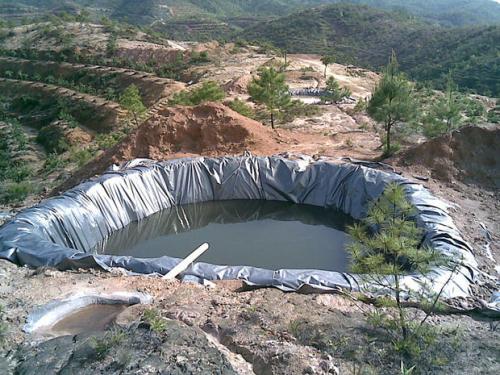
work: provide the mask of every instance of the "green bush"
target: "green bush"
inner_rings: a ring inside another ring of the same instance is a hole
[[[113,347],[120,345],[124,340],[126,336],[125,332],[117,330],[113,330],[108,332],[103,336],[98,338],[94,337],[92,340],[92,345],[95,352],[95,356],[97,360],[101,360],[105,358]]]
[[[24,163],[20,163],[18,162],[16,163],[12,163],[12,167],[8,170],[7,177],[17,183],[24,181],[33,175],[33,169],[29,166]]]
[[[143,318],[146,323],[149,324],[150,328],[153,332],[160,333],[164,332],[167,328],[165,319],[161,316],[158,310],[154,309],[148,309],[144,311]]]
[[[327,101],[331,102],[336,103],[349,96],[353,93],[347,88],[341,88],[337,80],[333,77],[329,77],[327,81],[324,95],[321,97],[322,101]]]
[[[205,81],[202,86],[189,91],[183,91],[175,94],[168,104],[173,105],[180,105],[193,106],[198,105],[205,102],[217,102],[223,100],[225,96],[225,94],[221,87],[215,82],[211,81]]]
[[[100,149],[105,150],[110,148],[114,146],[119,142],[126,136],[124,133],[120,132],[115,132],[117,133],[105,134],[98,134],[95,138],[95,140],[99,148]]]
[[[5,184],[0,193],[0,201],[4,204],[10,204],[23,202],[34,190],[32,185],[28,182],[21,182],[19,183],[15,183]]]
[[[195,64],[199,64],[211,62],[207,51],[203,51],[199,53],[195,51],[194,50],[191,54],[190,63]]]
[[[498,104],[494,109],[490,110],[487,114],[487,119],[489,122],[497,124],[500,123],[500,107]]]
[[[17,146],[17,150],[20,151],[24,150],[26,148],[28,141],[27,137],[23,130],[22,130],[21,126],[17,120],[9,120],[9,124],[11,125],[11,136],[15,142]]]
[[[243,101],[239,99],[236,99],[228,103],[228,106],[233,110],[246,117],[251,118],[255,118],[255,113],[254,109]]]
[[[78,126],[79,124],[77,120],[74,117],[67,109],[63,108],[62,108],[59,113],[59,120],[66,122],[69,127],[74,128]]]
[[[94,152],[91,151],[93,150],[88,149],[84,149],[78,150],[74,148],[70,150],[70,160],[78,165],[78,167],[81,167],[88,163],[94,156]]]
[[[364,290],[370,291],[374,289],[387,290],[388,296],[378,298],[374,304],[377,309],[368,316],[368,323],[385,335],[384,340],[391,342],[392,357],[407,362],[420,368],[429,367],[444,361],[440,349],[442,335],[437,328],[428,324],[427,319],[438,310],[438,305],[444,285],[437,294],[430,290],[429,286],[423,285],[419,291],[414,291],[404,286],[404,277],[410,273],[424,277],[435,267],[440,266],[450,267],[452,276],[457,271],[461,260],[453,260],[430,248],[421,248],[422,231],[412,219],[416,210],[407,199],[404,187],[392,182],[386,188],[381,197],[370,206],[367,217],[359,224],[352,225],[348,231],[354,240],[348,247],[351,256],[352,272],[361,275]],[[423,316],[409,313],[404,305],[404,298],[417,301],[425,312]],[[450,275],[444,286],[452,279]]]
[[[61,158],[58,154],[54,153],[51,153],[47,155],[43,168],[44,172],[49,173],[62,168],[66,165],[66,161]]]
[[[321,108],[318,106],[304,103],[299,100],[292,100],[289,105],[285,107],[279,117],[281,121],[285,122],[292,122],[295,118],[310,117],[315,116],[321,113]]]
[[[37,142],[42,145],[47,153],[55,153],[60,154],[65,152],[69,149],[69,145],[65,137],[63,130],[58,126],[54,125],[50,125],[44,127],[40,129],[36,139]]]

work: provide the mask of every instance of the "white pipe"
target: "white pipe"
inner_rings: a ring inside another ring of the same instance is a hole
[[[194,261],[207,251],[209,247],[209,243],[204,243],[196,249],[183,260],[163,277],[163,279],[173,279],[177,277],[181,273],[187,269]]]

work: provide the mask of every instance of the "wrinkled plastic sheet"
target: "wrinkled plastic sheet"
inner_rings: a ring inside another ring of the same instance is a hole
[[[450,269],[438,268],[425,277],[410,274],[404,278],[403,285],[415,290],[429,284],[438,292],[444,284],[443,297],[469,296],[470,285],[475,279],[477,265],[470,247],[464,240],[447,212],[447,204],[432,196],[426,189],[395,174],[348,163],[331,163],[326,161],[292,160],[281,157],[244,157],[178,159],[162,162],[136,160],[76,187],[57,197],[49,199],[20,213],[0,229],[0,257],[19,264],[33,267],[52,266],[62,270],[95,267],[105,269],[120,267],[132,273],[164,275],[181,260],[169,257],[145,259],[97,254],[90,251],[113,232],[171,206],[214,200],[245,199],[259,199],[287,201],[339,209],[356,219],[365,217],[369,203],[379,197],[388,183],[396,182],[404,186],[407,196],[417,209],[416,222],[423,229],[424,235],[422,243],[462,261],[463,266],[452,274]],[[287,269],[269,270],[246,266],[226,266],[195,263],[183,273],[184,278],[212,280],[243,279],[248,285],[276,287],[286,291],[350,289],[358,290],[362,279],[356,275],[328,271]]]

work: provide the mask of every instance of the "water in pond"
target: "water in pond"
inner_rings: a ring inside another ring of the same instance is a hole
[[[221,265],[244,265],[276,270],[284,268],[299,269],[316,269],[336,271],[348,271],[348,256],[344,248],[349,239],[348,235],[344,232],[346,224],[350,224],[353,220],[336,210],[307,205],[300,205],[284,202],[257,200],[232,200],[200,203],[181,206],[162,211],[141,221],[133,223],[114,233],[94,249],[99,253],[131,256],[139,258],[154,258],[164,256],[184,258],[203,242],[208,242],[211,248],[197,261]]]

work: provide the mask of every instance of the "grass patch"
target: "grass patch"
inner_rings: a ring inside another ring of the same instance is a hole
[[[157,309],[148,309],[144,311],[143,316],[143,320],[149,325],[151,330],[156,333],[161,333],[165,332],[167,328],[167,324],[165,319],[163,318]]]
[[[33,185],[29,182],[21,182],[17,183],[6,183],[0,191],[0,202],[4,204],[11,204],[20,203],[24,201],[34,190]]]
[[[57,170],[64,168],[64,167],[67,163],[62,157],[55,153],[52,153],[47,155],[46,159],[44,164],[43,171],[49,174]]]
[[[69,157],[70,161],[75,163],[80,167],[84,166],[86,164],[91,160],[93,159],[95,155],[93,151],[89,149],[82,149],[80,150],[73,148],[70,151],[70,155]]]
[[[249,105],[243,101],[239,99],[236,99],[228,103],[228,106],[233,110],[246,117],[253,119],[255,118],[256,114],[253,108]]]
[[[118,330],[114,330],[107,332],[104,336],[96,338],[96,337],[92,338],[92,342],[91,344],[95,352],[95,358],[98,360],[103,360],[107,356],[109,352],[112,348],[121,344],[124,340],[126,336],[125,332]]]
[[[221,87],[215,82],[211,81],[206,81],[201,86],[190,91],[183,91],[176,93],[173,97],[169,102],[170,105],[178,105],[193,106],[198,105],[205,102],[217,102],[223,100],[225,96],[225,94]]]
[[[293,100],[280,114],[280,121],[286,123],[294,121],[296,118],[311,117],[319,115],[322,113],[322,109],[316,105],[306,104],[298,100]]]

